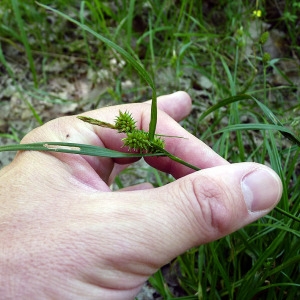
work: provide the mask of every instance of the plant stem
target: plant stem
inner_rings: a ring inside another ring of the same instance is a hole
[[[201,169],[191,164],[170,153],[164,149],[162,148],[158,149],[167,156],[174,161],[175,161],[194,170],[198,171],[201,170]]]
[[[152,95],[151,112],[151,118],[149,126],[149,138],[150,142],[153,141],[156,129],[157,117],[157,100],[156,91],[155,87],[153,88],[152,89]]]

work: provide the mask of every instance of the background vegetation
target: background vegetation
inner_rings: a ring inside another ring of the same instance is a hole
[[[295,0],[236,1],[156,0],[149,1],[135,0],[108,1],[92,0],[82,1],[58,0],[53,2],[41,1],[77,20],[119,45],[141,62],[154,79],[158,94],[170,93],[177,90],[185,90],[193,97],[193,111],[182,125],[231,162],[254,161],[269,165],[281,176],[284,187],[284,192],[278,208],[265,217],[241,230],[218,241],[190,250],[159,271],[149,280],[162,299],[297,299],[300,295],[300,234],[299,229],[300,185],[299,130],[300,114],[299,64],[300,54],[300,3]],[[73,23],[37,5],[34,1],[2,0],[0,4],[0,140],[2,144],[17,142],[31,129],[58,116],[77,113],[109,104],[143,101],[152,97],[151,91],[129,63],[117,52]],[[159,186],[173,179],[148,167],[138,165],[131,168],[116,180],[115,188],[146,179]],[[10,159],[0,152],[3,165]]]

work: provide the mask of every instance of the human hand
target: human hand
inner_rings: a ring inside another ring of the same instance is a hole
[[[158,98],[158,116],[157,133],[182,136],[189,139],[166,138],[166,150],[203,170],[196,172],[165,157],[150,157],[144,159],[152,166],[173,175],[178,180],[163,187],[153,189],[148,183],[111,193],[109,186],[117,173],[135,159],[117,159],[93,157],[51,152],[19,152],[13,162],[0,172],[0,241],[1,245],[0,260],[0,294],[3,299],[131,299],[136,295],[147,278],[159,268],[191,247],[210,242],[230,233],[261,217],[270,211],[280,199],[282,187],[279,177],[267,167],[253,163],[230,164],[214,152],[202,142],[184,130],[177,122],[190,112],[191,102],[187,93],[180,92]],[[44,142],[71,142],[97,145],[120,151],[128,151],[122,145],[119,134],[112,130],[86,124],[73,116],[56,119],[34,130],[23,139],[22,143]],[[84,115],[112,123],[120,110],[128,110],[137,121],[138,128],[147,130],[150,116],[150,103],[141,103],[108,107],[89,112]]]

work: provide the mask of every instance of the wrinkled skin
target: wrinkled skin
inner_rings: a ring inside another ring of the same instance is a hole
[[[149,276],[162,266],[191,247],[213,241],[242,227],[269,212],[279,201],[282,189],[280,180],[274,172],[266,167],[255,163],[230,164],[202,142],[184,130],[177,122],[190,113],[191,101],[187,93],[180,92],[160,97],[158,103],[159,107],[157,133],[186,137],[184,139],[166,138],[166,150],[203,169],[197,172],[172,161],[166,157],[144,159],[153,167],[172,174],[178,180],[163,187],[155,188],[146,183],[112,193],[109,187],[117,173],[137,159],[110,159],[51,152],[19,152],[12,163],[0,171],[0,294],[2,299],[133,299]],[[120,140],[122,135],[113,130],[90,125],[72,116],[53,120],[27,134],[21,143],[44,142],[73,142],[97,145],[120,151],[127,151]],[[83,115],[112,123],[120,110],[131,112],[140,129],[148,130],[150,111],[150,103],[142,103],[108,107],[88,112]]]

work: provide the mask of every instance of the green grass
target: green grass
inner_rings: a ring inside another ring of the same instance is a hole
[[[175,1],[143,1],[123,0],[116,6],[99,0],[77,1],[55,1],[51,6],[60,12],[60,16],[44,9],[31,1],[3,0],[0,5],[0,50],[1,71],[12,83],[31,112],[37,126],[45,121],[34,99],[64,106],[77,100],[70,98],[62,98],[49,89],[48,85],[56,74],[49,72],[49,67],[57,63],[72,65],[71,61],[79,62],[86,70],[107,70],[114,75],[106,82],[107,88],[99,100],[90,104],[97,108],[103,99],[113,99],[115,104],[127,99],[131,102],[139,102],[153,96],[184,89],[192,95],[194,108],[193,112],[181,125],[207,143],[216,151],[231,162],[253,161],[269,165],[278,173],[283,182],[284,192],[277,209],[258,221],[218,241],[192,249],[171,262],[183,295],[177,297],[168,283],[168,279],[161,270],[151,278],[150,282],[165,299],[297,299],[300,295],[300,237],[299,209],[300,205],[300,180],[299,115],[300,107],[299,68],[292,73],[286,63],[298,64],[300,58],[299,39],[299,20],[294,18],[300,13],[299,3],[295,1],[276,2],[282,11],[265,6],[263,1]],[[252,16],[253,10],[262,10],[262,19],[283,32],[285,41],[283,57],[267,57],[261,36],[266,31],[259,19]],[[8,48],[19,52],[22,59],[18,63],[27,75],[26,81],[16,72]],[[158,186],[172,179],[150,168],[148,173]],[[0,137],[17,140],[21,138],[11,124],[9,131],[0,133]],[[70,67],[63,70],[60,76],[71,79],[79,71]],[[119,64],[124,58],[125,64],[114,73],[109,62],[113,57]],[[156,122],[155,115],[156,109],[153,105],[151,132],[154,136]],[[124,88],[121,83],[129,78],[133,83],[128,89]],[[121,175],[116,181],[117,187],[123,187]],[[250,38],[254,28],[257,33],[256,37]],[[90,79],[97,85],[97,77]],[[0,107],[6,103],[0,98]],[[68,15],[68,19],[62,18],[62,14]],[[135,172],[132,168],[126,172]]]

